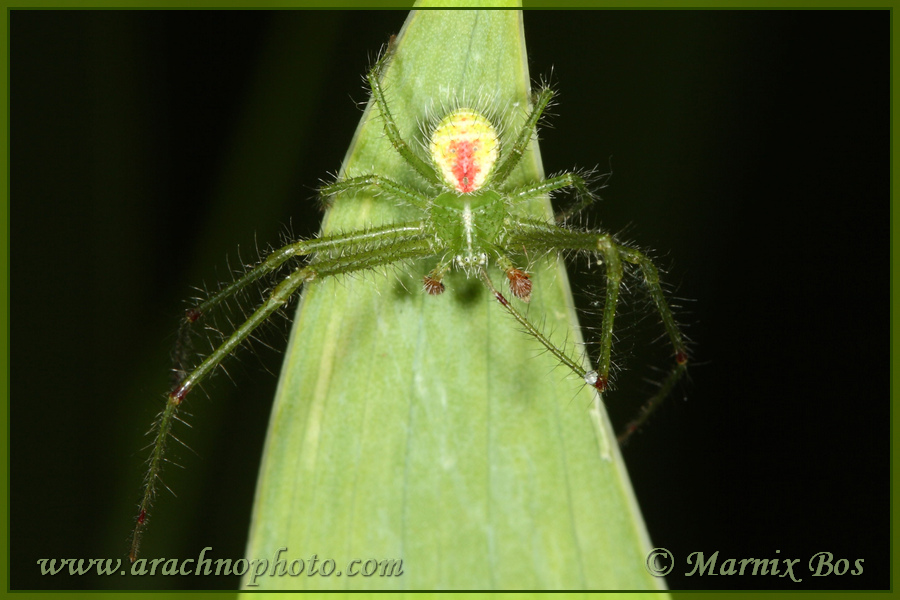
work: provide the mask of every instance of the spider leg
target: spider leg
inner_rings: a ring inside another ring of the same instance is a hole
[[[645,402],[638,417],[629,422],[618,437],[619,444],[623,444],[647,419],[671,392],[675,385],[686,371],[688,357],[686,345],[664,296],[660,282],[657,268],[649,258],[638,250],[624,246],[619,246],[619,250],[625,260],[640,267],[645,283],[652,298],[675,351],[675,364],[671,369],[655,395]]]
[[[547,86],[543,86],[537,93],[532,109],[518,133],[515,140],[509,149],[505,151],[502,161],[498,164],[490,177],[492,182],[497,185],[501,185],[510,175],[521,160],[528,148],[534,136],[540,118],[555,93]]]
[[[305,249],[309,254],[316,247],[318,253],[315,261],[296,269],[275,287],[268,299],[211,354],[206,358],[168,394],[165,407],[155,422],[156,432],[143,485],[143,494],[133,535],[130,556],[132,563],[136,559],[142,532],[145,527],[164,460],[165,447],[179,408],[187,394],[202,381],[260,325],[287,302],[306,283],[332,276],[370,269],[433,252],[432,242],[424,238],[420,227],[411,226],[389,227],[354,234],[330,236],[293,244],[273,253],[274,258],[265,262],[238,281],[251,280],[259,277],[284,263],[287,259]],[[208,301],[214,303],[222,302],[222,294],[235,289],[230,286]],[[341,252],[351,247],[356,251],[350,255]]]
[[[555,215],[555,222],[561,223],[571,216],[579,212],[596,201],[596,197],[590,190],[584,178],[574,173],[568,172],[560,175],[548,178],[538,182],[524,185],[514,189],[509,194],[514,202],[522,202],[546,195],[558,190],[569,187],[574,190],[576,198],[576,204]]]
[[[406,204],[425,209],[430,202],[429,198],[412,189],[389,178],[374,174],[368,174],[338,180],[320,188],[320,193],[323,198],[334,196],[343,192],[374,188],[384,191]]]
[[[366,245],[377,244],[382,245],[422,233],[423,229],[418,221],[374,228],[348,233],[337,234],[302,240],[283,246],[270,254],[258,265],[199,305],[187,310],[186,319],[192,322],[246,286],[278,269],[291,258],[311,255],[318,252],[351,253],[353,249]]]
[[[172,389],[176,388],[189,375],[184,365],[184,356],[189,353],[191,331],[194,323],[218,306],[255,281],[276,271],[292,258],[311,255],[321,251],[338,252],[354,255],[354,250],[365,244],[385,244],[392,240],[422,232],[421,223],[402,223],[401,224],[369,229],[351,233],[326,236],[291,243],[269,254],[266,259],[237,279],[198,305],[187,310],[179,326],[173,355],[174,359]]]
[[[637,431],[657,408],[662,404],[672,391],[686,370],[686,358],[684,363],[680,363],[676,356],[676,365],[669,372],[659,387],[658,392],[643,404],[637,417],[628,422],[621,432],[617,436],[617,440],[620,445],[626,443],[633,433]]]
[[[435,185],[441,185],[441,180],[432,165],[418,156],[403,139],[400,133],[386,100],[381,82],[382,72],[393,55],[390,46],[376,62],[366,77],[372,96],[373,101],[377,106],[382,117],[385,134],[398,154],[418,173],[429,183]]]
[[[623,273],[623,268],[617,245],[608,234],[573,232],[563,228],[538,222],[518,222],[510,237],[510,245],[521,246],[541,252],[552,250],[571,249],[587,250],[600,253],[606,266],[607,283],[601,331],[600,352],[596,373],[596,380],[591,383],[601,392],[608,388],[614,329],[614,321]]]
[[[275,288],[266,302],[262,305],[186,378],[169,395],[170,400],[179,404],[194,386],[201,381],[253,331],[273,313],[287,302],[294,293],[305,283],[331,276],[349,273],[363,269],[370,269],[390,263],[421,255],[432,250],[431,243],[420,235],[405,238],[397,236],[390,236],[387,241],[372,248],[361,249],[353,255],[342,255],[337,249],[332,256],[322,256],[313,263],[296,269]]]
[[[553,97],[553,90],[544,85],[537,94],[534,105],[510,148],[503,153],[503,159],[497,166],[491,176],[491,180],[498,185],[502,184],[510,175],[522,159],[530,144],[542,115]]]
[[[536,339],[554,356],[562,363],[591,385],[596,385],[596,372],[587,370],[576,360],[571,357],[562,349],[550,340],[534,325],[528,320],[526,316],[516,309],[504,295],[497,290],[483,265],[479,270],[480,276],[497,301],[515,318],[526,331]]]
[[[521,245],[539,251],[573,250],[600,253],[605,263],[608,280],[601,332],[601,352],[598,363],[596,388],[603,390],[608,383],[615,311],[623,272],[623,261],[638,266],[674,350],[675,363],[663,383],[658,393],[645,404],[639,417],[631,422],[619,436],[620,443],[625,441],[649,416],[668,394],[685,372],[688,359],[686,344],[669,307],[661,286],[657,269],[651,260],[638,250],[618,243],[607,233],[572,231],[552,224],[525,220],[516,222],[509,239],[511,245]]]

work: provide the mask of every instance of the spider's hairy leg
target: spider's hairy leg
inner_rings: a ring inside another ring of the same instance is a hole
[[[521,160],[528,148],[534,136],[537,126],[542,114],[549,104],[554,94],[551,88],[544,85],[538,92],[532,109],[516,136],[514,141],[510,148],[504,151],[502,160],[496,167],[491,176],[491,181],[496,185],[502,185],[510,175]]]
[[[327,236],[294,242],[272,252],[263,261],[230,284],[220,290],[198,305],[187,309],[178,330],[173,358],[173,370],[172,389],[177,388],[188,375],[185,365],[185,356],[190,354],[190,339],[194,323],[224,302],[254,282],[278,270],[291,258],[310,255],[323,250],[334,252],[350,251],[359,244],[375,242],[384,244],[393,237],[409,235],[420,231],[420,226],[415,223],[403,224],[369,229],[351,233]]]
[[[629,422],[618,437],[619,444],[623,444],[647,419],[671,392],[675,385],[687,369],[688,356],[685,342],[680,330],[665,299],[660,282],[657,268],[649,258],[638,250],[623,246],[619,247],[623,259],[640,267],[645,283],[657,309],[668,335],[675,350],[675,365],[670,371],[655,395],[645,402],[638,417]]]
[[[622,443],[639,427],[662,401],[686,371],[688,359],[686,344],[669,307],[661,286],[657,269],[650,259],[637,250],[617,243],[608,233],[573,231],[562,227],[537,221],[518,220],[511,232],[509,242],[514,245],[522,245],[536,251],[552,251],[569,250],[599,252],[605,260],[608,280],[601,333],[601,354],[598,364],[598,380],[596,385],[605,387],[608,383],[611,350],[613,338],[613,322],[623,270],[622,261],[633,264],[640,268],[644,282],[654,303],[673,348],[675,362],[657,394],[646,403],[639,418],[631,422],[619,438]]]
[[[592,383],[601,393],[608,388],[614,330],[614,321],[623,274],[623,268],[619,253],[619,247],[609,234],[594,232],[577,232],[553,225],[537,221],[517,221],[511,232],[510,245],[521,246],[540,252],[566,250],[580,250],[600,253],[606,266],[607,283],[601,331],[600,352],[596,373],[596,379]]]
[[[363,244],[385,244],[396,239],[401,239],[421,233],[422,229],[421,224],[413,222],[373,228],[297,241],[271,252],[262,262],[200,304],[186,311],[185,320],[193,323],[212,309],[255,281],[279,269],[285,262],[294,257],[306,256],[319,252],[345,252]]]
[[[381,56],[366,76],[373,100],[381,114],[385,133],[394,148],[403,159],[408,164],[428,182],[434,185],[441,185],[440,177],[431,164],[421,159],[403,139],[401,135],[385,98],[384,89],[381,82],[382,72],[393,56],[391,44]]]
[[[482,280],[495,298],[519,323],[527,332],[536,339],[555,357],[562,363],[591,385],[595,385],[597,374],[593,371],[588,371],[575,359],[569,356],[566,352],[551,341],[534,325],[528,320],[526,316],[516,309],[504,295],[496,289],[483,265],[479,270]]]
[[[637,417],[628,422],[622,430],[617,436],[617,440],[620,445],[624,445],[629,439],[646,421],[659,405],[661,405],[669,395],[686,370],[686,364],[687,360],[685,356],[684,361],[679,363],[676,357],[676,365],[671,369],[655,394],[643,404]]]
[[[373,174],[368,174],[337,180],[320,188],[320,193],[323,198],[331,197],[344,192],[373,188],[384,191],[405,203],[419,208],[426,209],[430,199],[415,190],[384,176]]]
[[[311,263],[296,269],[277,285],[267,300],[212,353],[208,356],[168,394],[165,407],[154,423],[155,432],[147,471],[143,484],[143,492],[135,525],[129,557],[133,563],[138,553],[141,535],[147,524],[149,510],[155,497],[157,485],[165,458],[165,447],[180,406],[189,392],[201,382],[261,324],[286,303],[306,283],[332,276],[370,269],[433,252],[432,242],[424,237],[422,225],[410,223],[324,237],[295,243],[277,251],[259,266],[201,306],[208,308],[223,301],[225,292],[235,293],[237,283],[246,284],[281,266],[291,256],[316,252],[316,259]]]
[[[623,269],[616,244],[608,234],[600,234],[595,238],[596,250],[601,253],[606,264],[607,279],[606,292],[601,330],[600,353],[598,364],[598,380],[595,386],[602,391],[608,386],[614,330],[614,321],[623,274]]]
[[[576,201],[574,205],[555,215],[555,222],[561,223],[571,216],[579,212],[596,201],[596,197],[591,191],[584,177],[574,173],[568,172],[533,183],[526,184],[512,190],[509,195],[514,202],[522,202],[546,195],[563,188],[571,188],[575,191]]]

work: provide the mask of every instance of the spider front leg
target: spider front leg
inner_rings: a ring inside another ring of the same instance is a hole
[[[212,353],[176,385],[168,395],[165,407],[154,424],[155,434],[143,487],[143,493],[133,534],[130,558],[133,563],[136,558],[142,533],[145,527],[165,458],[165,448],[179,409],[188,393],[201,382],[261,324],[286,303],[306,283],[332,276],[366,270],[420,256],[433,251],[432,242],[424,237],[422,225],[409,223],[302,241],[286,246],[270,255],[263,263],[195,309],[189,310],[186,319],[190,322],[196,321],[202,313],[219,304],[251,282],[278,269],[291,257],[316,252],[316,259],[311,263],[296,269],[277,285],[267,300]]]
[[[401,202],[420,208],[425,209],[429,203],[429,199],[415,190],[384,176],[373,174],[366,174],[337,180],[320,188],[320,193],[323,198],[328,198],[347,191],[351,192],[371,188],[383,191],[391,195]]]
[[[383,125],[386,136],[394,148],[404,160],[410,166],[429,183],[433,185],[442,185],[440,177],[431,164],[421,159],[403,139],[385,98],[384,90],[381,84],[381,73],[387,63],[391,58],[392,52],[390,46],[383,54],[368,73],[366,78],[370,88],[372,100],[378,108],[383,121]]]
[[[657,269],[650,259],[637,250],[617,243],[609,234],[598,232],[580,232],[537,221],[517,221],[510,234],[509,243],[542,252],[572,250],[599,253],[606,265],[607,283],[600,342],[601,352],[598,363],[595,387],[602,391],[608,384],[614,328],[614,320],[623,273],[623,261],[638,266],[673,348],[675,363],[657,393],[645,404],[639,417],[628,424],[619,437],[620,443],[625,441],[647,418],[664,399],[685,372],[688,358],[686,345],[666,300],[661,286]]]
[[[502,159],[496,167],[491,176],[491,181],[496,185],[502,185],[511,174],[522,158],[532,142],[539,121],[544,111],[550,103],[554,94],[551,88],[545,85],[535,95],[534,106],[520,129],[511,147],[505,150]]]
[[[596,197],[591,191],[584,177],[571,172],[567,172],[560,175],[548,178],[535,183],[527,184],[514,189],[509,194],[514,202],[522,202],[548,195],[558,190],[566,188],[573,188],[576,198],[576,203],[571,207],[555,215],[555,222],[561,223],[571,216],[579,212],[596,201]]]

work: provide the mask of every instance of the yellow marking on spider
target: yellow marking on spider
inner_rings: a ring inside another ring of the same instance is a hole
[[[436,127],[431,137],[430,152],[435,165],[446,183],[458,193],[473,193],[483,186],[499,156],[499,137],[495,128],[485,116],[472,109],[460,108],[452,112],[442,119]]]

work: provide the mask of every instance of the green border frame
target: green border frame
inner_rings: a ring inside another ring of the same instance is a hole
[[[409,9],[413,2],[394,0],[364,0],[333,2],[318,0],[265,0],[256,4],[244,0],[62,0],[1,0],[3,9],[0,13],[0,30],[5,32],[6,42],[0,46],[0,69],[4,90],[0,97],[0,108],[6,117],[0,125],[2,140],[2,162],[4,166],[0,218],[0,236],[4,240],[0,262],[2,277],[0,336],[7,342],[0,347],[3,370],[7,375],[1,398],[6,418],[5,426],[0,428],[0,467],[4,473],[0,480],[0,494],[6,501],[0,528],[6,543],[0,546],[0,588],[3,594],[23,598],[64,596],[71,599],[92,598],[98,593],[115,594],[140,594],[146,596],[147,592],[17,592],[9,590],[10,524],[9,482],[10,432],[9,402],[10,344],[9,330],[10,316],[10,82],[9,12],[18,9],[246,9],[356,9]],[[893,10],[900,2],[888,0],[870,0],[863,6],[854,6],[846,0],[794,0],[788,4],[774,0],[693,0],[688,2],[669,0],[644,0],[640,2],[617,0],[566,0],[557,4],[547,0],[522,0],[525,9],[625,8],[630,9],[839,9],[891,9],[891,208],[890,213],[891,243],[891,288],[892,298],[890,320],[892,374],[900,371],[898,316],[900,309],[893,299],[896,282],[895,268],[900,262],[900,246],[893,234],[900,228],[900,213],[894,210],[898,195],[897,181],[893,176],[898,161],[893,151],[900,108],[893,101],[896,84],[895,60],[898,48],[893,42],[900,14]],[[669,594],[682,599],[747,598],[747,594],[765,594],[766,598],[776,599],[825,594],[830,598],[862,598],[871,599],[892,597],[894,592],[823,592],[819,591],[777,592],[708,592],[674,591]],[[193,598],[199,593],[206,598],[236,598],[235,592],[156,592],[162,598]],[[894,553],[898,522],[891,518],[892,573],[900,573],[900,557]],[[547,594],[527,593],[497,593],[508,598],[551,597]],[[900,397],[900,379],[891,376],[891,398]],[[891,469],[895,463],[897,447],[891,439]],[[891,410],[892,430],[896,428],[899,412]],[[455,593],[438,595],[443,599],[454,597]],[[892,497],[895,490],[895,479],[891,478]],[[565,594],[565,598],[574,598],[576,594]],[[324,592],[321,597],[335,597]]]

